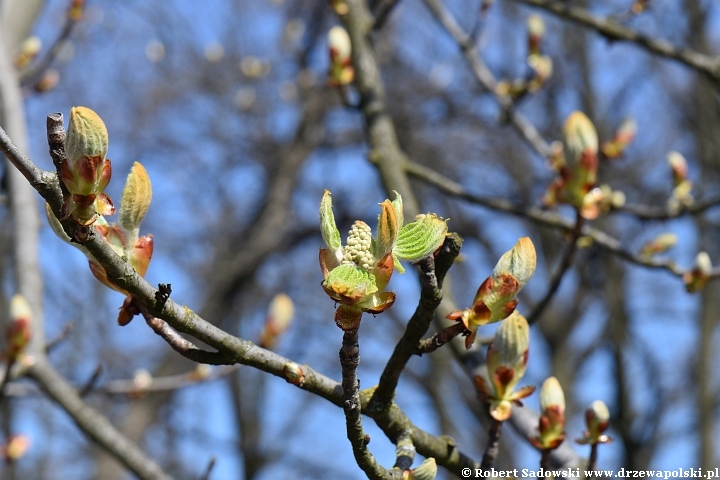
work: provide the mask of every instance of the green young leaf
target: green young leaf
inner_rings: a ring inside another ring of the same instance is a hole
[[[152,186],[146,170],[140,163],[135,162],[128,177],[123,191],[119,216],[119,222],[123,229],[131,235],[127,242],[133,244],[138,235],[140,225],[144,218],[150,205],[152,197]]]
[[[370,272],[354,264],[342,264],[331,271],[323,283],[323,287],[328,295],[335,300],[346,305],[354,305],[378,291],[375,276]]]
[[[405,273],[405,270],[397,256],[395,252],[393,252],[392,255],[393,260],[394,264],[394,268],[397,272],[401,274]]]
[[[327,190],[325,190],[320,206],[320,220],[322,236],[327,246],[332,252],[337,253],[341,248],[341,237],[336,225],[332,208],[332,204],[331,193]]]
[[[392,205],[395,210],[399,227],[402,227],[404,224],[404,218],[402,198],[400,194],[396,191],[392,191],[395,195],[395,199],[392,201]]]
[[[399,260],[414,261],[419,260],[433,253],[443,243],[447,230],[447,224],[445,220],[433,214],[420,215],[416,221],[402,227],[399,233],[395,247],[393,251]]]
[[[380,258],[391,252],[395,244],[401,225],[398,221],[396,211],[393,205],[389,200],[385,200],[381,205],[381,212],[378,218],[377,233],[377,239],[374,250],[376,258]]]

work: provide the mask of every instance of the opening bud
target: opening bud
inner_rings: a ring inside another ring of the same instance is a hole
[[[566,436],[564,431],[565,419],[565,404],[564,393],[558,380],[554,377],[550,377],[543,384],[540,394],[541,415],[539,420],[538,435],[530,438],[531,443],[537,448],[541,450],[548,450],[557,448],[562,442]]]
[[[279,293],[273,298],[268,309],[268,312],[261,336],[260,347],[271,349],[275,346],[279,337],[287,330],[291,324],[294,316],[294,305],[292,299],[284,293]]]
[[[609,425],[610,414],[608,409],[604,402],[596,399],[588,408],[585,413],[585,417],[587,428],[583,438],[576,440],[577,443],[584,444],[588,444],[607,443],[611,441],[610,437],[604,434]]]

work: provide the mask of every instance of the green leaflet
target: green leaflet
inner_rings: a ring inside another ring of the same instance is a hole
[[[394,251],[392,255],[392,256],[394,264],[394,268],[397,272],[401,274],[405,273],[405,270],[400,261]]]
[[[394,251],[398,259],[410,261],[416,261],[429,255],[439,248],[443,241],[447,232],[447,226],[446,221],[434,214],[420,215],[418,220],[402,227],[400,230]]]
[[[332,204],[331,193],[327,190],[325,190],[320,206],[320,220],[322,237],[329,249],[333,252],[337,252],[341,247],[341,237],[336,225],[332,208]]]
[[[373,249],[376,258],[381,258],[392,251],[396,241],[401,225],[398,221],[396,208],[388,199],[380,204],[381,208],[381,212],[378,218],[377,233],[377,240]]]
[[[362,298],[372,294],[378,291],[375,276],[370,272],[361,268],[354,264],[341,264],[330,272],[323,285],[327,289],[339,296],[352,298],[356,304]]]
[[[404,224],[404,218],[402,198],[398,192],[394,191],[393,192],[395,195],[395,199],[391,202],[396,214],[399,227],[402,227]]]
[[[132,167],[126,181],[122,196],[121,205],[119,215],[119,223],[126,232],[130,233],[129,243],[133,244],[138,235],[140,225],[144,218],[149,208],[152,197],[152,186],[146,170],[139,162],[135,162]]]

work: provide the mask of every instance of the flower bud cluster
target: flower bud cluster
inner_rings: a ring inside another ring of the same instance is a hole
[[[600,149],[607,159],[613,159],[621,156],[629,145],[634,141],[637,133],[637,125],[634,119],[630,118],[626,118],[621,123],[612,139],[603,143]]]
[[[352,226],[347,238],[347,243],[343,251],[343,263],[348,264],[353,263],[367,270],[371,269],[376,260],[371,252],[372,242],[372,232],[370,227],[365,222],[357,220]]]
[[[363,312],[378,314],[390,307],[395,302],[395,293],[383,291],[389,282],[394,270],[403,271],[399,260],[417,261],[431,254],[441,246],[447,232],[446,221],[434,215],[425,215],[410,224],[403,225],[402,200],[398,193],[394,201],[387,200],[380,204],[381,212],[378,218],[377,238],[373,238],[371,229],[363,220],[354,222],[344,247],[335,223],[330,192],[325,190],[320,206],[320,220],[321,232],[327,248],[321,248],[319,258],[324,280],[321,286],[331,298],[340,304],[334,317],[338,326],[346,331],[358,327]]]
[[[599,191],[593,191],[597,179],[598,157],[598,137],[594,125],[584,113],[576,111],[568,116],[564,125],[564,147],[557,149],[552,158],[553,167],[557,170],[559,175],[550,186],[543,200],[546,205],[552,207],[559,203],[568,203],[575,207],[584,218],[593,218],[598,215],[600,208],[598,204],[604,199]]]

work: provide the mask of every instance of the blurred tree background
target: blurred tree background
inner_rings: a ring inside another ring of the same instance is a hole
[[[258,342],[272,298],[284,292],[294,301],[294,323],[273,350],[338,380],[340,333],[333,323],[333,304],[320,289],[318,203],[325,189],[332,190],[338,224],[343,235],[356,218],[374,224],[378,204],[398,186],[386,162],[393,162],[412,194],[402,192],[410,214],[432,211],[450,220],[449,229],[465,238],[460,259],[451,270],[435,328],[443,327],[442,315],[467,305],[500,256],[522,236],[530,236],[538,251],[538,270],[521,295],[518,310],[534,320],[526,384],[540,385],[549,374],[557,376],[566,393],[568,444],[582,435],[584,408],[598,397],[610,406],[613,443],[600,449],[601,469],[714,468],[720,460],[718,425],[718,283],[711,281],[698,293],[687,293],[682,278],[702,250],[720,264],[720,162],[719,66],[720,8],[711,0],[572,0],[561,2],[534,0],[370,0],[376,23],[370,36],[386,94],[380,101],[393,124],[400,155],[385,159],[362,86],[329,87],[327,31],[341,22],[329,2],[301,0],[89,1],[75,21],[69,0],[29,1],[1,0],[0,122],[11,137],[41,168],[53,170],[45,136],[45,115],[83,105],[96,110],[108,126],[114,175],[107,192],[117,200],[133,161],[142,162],[153,181],[154,199],[142,231],[154,233],[155,258],[146,277],[151,284],[172,283],[172,297],[231,334]],[[362,478],[345,434],[342,409],[252,367],[213,367],[210,378],[188,383],[197,366],[175,353],[139,319],[121,329],[114,320],[122,298],[92,278],[85,257],[57,239],[44,221],[39,196],[20,197],[17,177],[5,166],[0,217],[0,270],[3,313],[27,268],[18,249],[39,234],[36,253],[42,277],[31,304],[36,321],[44,311],[45,334],[35,331],[36,346],[63,337],[48,354],[50,362],[96,408],[175,478],[200,478],[212,458],[217,459],[210,479]],[[2,479],[129,478],[118,460],[102,451],[28,379],[16,379],[8,384],[2,404],[2,435],[27,434],[32,444],[22,459],[2,465]],[[464,453],[479,460],[485,447],[488,418],[468,374],[482,348],[479,344],[468,354],[449,346],[410,361],[395,398],[414,423],[434,435],[451,435]],[[602,140],[610,140],[626,116],[637,121],[637,137],[619,158],[600,160],[598,183],[624,193],[627,202],[589,222],[577,236],[572,208],[544,209],[541,199],[556,175],[548,161],[552,141],[561,140],[563,120],[575,109],[591,118]],[[419,299],[418,273],[413,268],[392,278],[397,305],[376,318],[366,315],[362,326],[361,388],[374,386]],[[507,427],[502,437],[498,468],[537,468],[539,456],[521,435]],[[694,204],[672,204],[673,176],[665,158],[674,149],[687,157]],[[552,60],[552,75],[528,65],[528,19],[537,14],[545,24],[541,52]],[[388,468],[395,460],[395,446],[366,418],[373,453]],[[677,234],[677,246],[657,256],[640,255],[642,245],[663,233]],[[17,64],[23,40],[34,34],[43,42],[35,57]],[[528,93],[511,95],[515,79],[542,81]],[[679,58],[670,58],[653,41],[685,48]],[[602,25],[643,33],[629,40]],[[492,337],[493,326],[480,329],[480,340]],[[145,392],[140,386],[148,374],[155,380]],[[588,457],[584,446],[573,445],[578,457]],[[537,394],[525,404],[538,411]],[[437,478],[455,478],[442,468]]]

